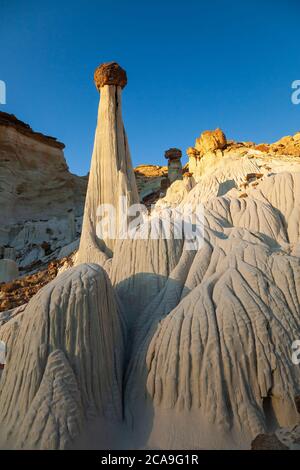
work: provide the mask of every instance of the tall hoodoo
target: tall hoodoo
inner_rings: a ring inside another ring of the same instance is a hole
[[[182,166],[181,161],[182,153],[180,149],[176,148],[171,148],[165,151],[165,157],[168,161],[168,176],[169,180],[172,184],[175,180],[182,179]]]
[[[127,74],[115,61],[99,65],[95,72],[94,77],[96,87],[100,93],[100,100],[98,112],[98,119],[95,137],[84,215],[83,226],[77,262],[95,262],[101,264],[112,255],[115,243],[115,236],[99,236],[100,232],[99,227],[100,220],[98,208],[105,204],[109,204],[114,208],[116,216],[116,224],[114,233],[118,235],[119,229],[118,222],[121,209],[120,204],[120,197],[124,198],[128,206],[139,202],[138,192],[131,161],[127,138],[124,127],[122,117],[121,97],[122,89],[127,85]]]

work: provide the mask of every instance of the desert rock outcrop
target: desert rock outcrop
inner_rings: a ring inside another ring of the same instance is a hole
[[[49,283],[62,271],[73,266],[74,262],[75,253],[73,253],[67,257],[66,257],[53,261],[48,264],[47,269],[42,269],[35,273],[20,277],[18,277],[18,272],[11,277],[14,279],[9,282],[0,283],[0,312],[4,312],[15,308],[27,304],[32,297],[43,287]],[[1,259],[0,261],[0,267],[1,265]]]
[[[81,229],[81,222],[87,182],[85,177],[79,177],[70,173],[63,154],[64,145],[55,139],[33,131],[29,125],[19,120],[11,114],[0,112],[0,257],[9,255],[7,250],[11,250],[11,257],[16,260],[19,267],[29,272],[39,265],[40,261],[44,258],[44,266],[57,255],[61,247],[73,241],[79,236]]]
[[[73,210],[76,215],[81,215],[85,194],[85,180],[70,173],[63,154],[64,145],[55,139],[33,131],[28,125],[19,120],[15,116],[1,112],[0,117],[0,202],[1,208],[0,219],[1,225],[21,223],[30,220],[44,220],[52,217],[65,215],[68,210]]]
[[[124,326],[110,282],[103,270],[98,266],[84,264],[67,271],[42,289],[29,303],[22,314],[10,320],[0,328],[0,339],[6,342],[8,352],[4,375],[1,377],[0,396],[0,408],[1,438],[13,442],[14,446],[22,448],[64,449],[69,447],[82,431],[84,421],[92,417],[103,416],[118,420],[122,419],[122,372],[124,356],[123,350],[125,337]]]
[[[98,118],[80,247],[76,266],[60,274],[33,297],[27,306],[4,312],[0,315],[0,338],[7,346],[7,359],[0,383],[0,425],[5,431],[4,441],[20,448],[68,448],[77,445],[92,421],[99,426],[93,440],[96,448],[115,446],[116,434],[124,436],[131,430],[131,447],[175,449],[182,448],[243,449],[258,445],[289,447],[281,435],[288,428],[296,429],[299,425],[300,368],[292,362],[293,342],[300,337],[300,158],[291,154],[282,154],[256,144],[227,141],[221,130],[203,134],[189,154],[198,161],[195,171],[172,183],[167,192],[140,222],[142,237],[115,240],[99,236],[96,229],[97,211],[100,204],[118,205],[118,197],[123,196],[130,205],[139,201],[121,114],[121,91],[126,82],[124,72],[117,64],[103,64],[96,73],[96,85],[101,93]],[[191,245],[188,234],[179,230],[187,205],[193,213],[189,227],[197,225],[201,235],[197,244]],[[116,426],[114,435],[108,444],[100,433],[103,416]],[[297,441],[296,433],[292,437],[292,446]],[[289,138],[281,146],[290,145]]]
[[[96,262],[103,264],[113,253],[115,242],[115,237],[101,236],[102,227],[97,212],[98,208],[104,204],[110,204],[116,211],[116,220],[118,220],[122,213],[120,206],[120,198],[123,197],[125,202],[128,206],[139,202],[139,198],[126,135],[123,123],[121,97],[122,89],[126,84],[126,74],[117,63],[101,64],[95,72],[95,83],[100,92],[100,99],[97,125],[85,206],[81,240],[78,257],[78,262]],[[115,228],[118,233],[119,226],[117,224]],[[101,226],[97,230],[97,221]]]
[[[212,131],[204,131],[199,138],[196,139],[195,148],[199,151],[201,155],[203,155],[208,152],[212,151],[212,152],[218,149],[224,149],[227,144],[226,136],[221,129],[217,128],[216,130]]]
[[[212,197],[205,205],[204,246],[196,252],[184,252],[158,294],[154,296],[138,317],[131,361],[127,370],[126,398],[128,419],[135,426],[142,426],[136,409],[154,409],[154,419],[148,445],[161,444],[163,448],[190,447],[246,447],[256,435],[267,431],[273,414],[281,427],[296,425],[299,420],[294,398],[300,388],[300,371],[291,363],[291,345],[300,332],[300,293],[297,281],[300,277],[300,258],[289,254],[299,242],[299,205],[294,198],[300,179],[299,174],[281,174],[267,178],[257,186],[258,192],[242,200],[230,197]],[[165,431],[172,424],[174,428],[171,436]],[[141,390],[141,381],[146,385]]]
[[[172,183],[178,179],[182,179],[182,166],[181,161],[182,153],[180,149],[174,148],[170,148],[169,150],[165,151],[165,157],[168,161],[168,178],[171,184]]]

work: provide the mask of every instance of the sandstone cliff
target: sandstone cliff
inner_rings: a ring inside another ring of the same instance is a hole
[[[63,153],[64,145],[53,138],[35,132],[27,125],[13,116],[0,112],[0,224],[4,225],[32,220],[43,220],[62,215],[69,211],[73,211],[77,215],[82,215],[86,186],[86,179],[74,175],[69,172]]]
[[[64,145],[55,139],[33,131],[30,126],[19,120],[14,116],[1,112],[0,117],[0,257],[16,258],[19,268],[29,269],[45,257],[45,262],[57,255],[61,247],[74,241],[80,234],[83,210],[87,181],[87,177],[79,177],[70,173],[63,154]]]

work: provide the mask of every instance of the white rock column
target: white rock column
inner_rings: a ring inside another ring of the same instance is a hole
[[[101,92],[98,114],[98,118],[88,186],[84,214],[83,225],[79,252],[77,258],[77,263],[88,262],[94,262],[102,265],[108,257],[111,257],[114,249],[115,237],[105,237],[99,238],[99,230],[96,224],[100,222],[97,210],[101,204],[111,204],[116,210],[116,233],[118,234],[119,227],[118,223],[119,215],[119,200],[122,195],[128,206],[139,202],[138,192],[131,160],[127,138],[124,127],[122,117],[121,92],[127,82],[126,72],[115,62],[103,64],[97,68],[94,75],[96,87]]]

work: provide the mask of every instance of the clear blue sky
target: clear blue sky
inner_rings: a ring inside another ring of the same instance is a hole
[[[228,138],[240,140],[273,141],[284,135],[293,133],[300,129],[300,107],[291,103],[291,83],[300,77],[300,0],[294,0],[172,0],[131,1],[127,0],[42,0],[0,0],[0,42],[1,46],[0,77],[7,84],[7,104],[0,109],[14,114],[37,130],[55,136],[66,144],[65,155],[71,171],[85,175],[89,169],[96,119],[98,95],[93,83],[93,70],[102,62],[114,60],[127,70],[128,84],[123,93],[123,115],[134,164],[145,163],[164,164],[163,151],[173,145],[185,150],[203,130],[221,126]]]

